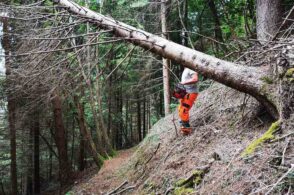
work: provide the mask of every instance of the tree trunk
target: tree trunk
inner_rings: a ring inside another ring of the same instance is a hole
[[[264,86],[266,85],[262,78],[266,77],[268,73],[266,70],[256,67],[238,66],[232,62],[228,62],[183,46],[167,40],[163,38],[135,28],[123,23],[94,12],[86,8],[82,8],[77,4],[67,0],[55,0],[72,12],[88,18],[94,23],[99,24],[99,28],[110,29],[115,35],[142,47],[152,52],[181,64],[200,73],[204,76],[212,79],[236,90],[249,94],[257,99],[267,110],[274,118],[278,118],[279,115],[277,109],[278,104],[276,99],[273,100],[270,96],[272,96],[272,92]]]
[[[143,138],[145,138],[146,134],[146,94],[144,94],[143,105],[143,114],[142,112],[143,116]]]
[[[106,155],[107,153],[107,152],[104,146],[108,146],[108,145],[103,143],[103,137],[104,133],[103,129],[100,128],[101,126],[99,122],[98,117],[96,110],[95,101],[92,83],[91,82],[91,78],[87,77],[87,76],[84,69],[83,64],[81,57],[78,56],[77,58],[79,67],[80,67],[82,73],[82,77],[86,83],[90,93],[90,97],[89,95],[91,108],[93,115],[93,119],[95,123],[95,128],[97,136],[98,146],[98,150],[101,154]],[[90,66],[90,54],[89,47],[87,47],[86,65],[88,66],[89,70],[91,69]],[[76,46],[76,42],[74,38],[71,43],[74,46]],[[87,32],[89,29],[88,30],[89,27],[87,22],[87,24]],[[107,142],[106,138],[104,141],[106,140]]]
[[[214,30],[215,34],[215,37],[217,41],[224,42],[221,29],[221,24],[219,19],[218,12],[216,7],[215,2],[214,0],[208,0],[208,5],[211,11],[214,21],[215,26]],[[216,44],[217,51],[219,47],[218,43],[214,43]]]
[[[81,132],[80,134],[80,138],[79,149],[78,164],[78,169],[79,171],[83,171],[85,168],[85,139],[83,135],[82,134]]]
[[[40,130],[39,117],[38,113],[36,113],[34,119],[33,125],[34,143],[34,169],[33,182],[34,194],[40,194],[40,157],[39,140]]]
[[[187,31],[186,31],[188,24],[188,0],[183,0],[182,5],[183,3],[182,8],[183,12],[182,10],[183,25],[184,25],[181,30],[182,32],[182,45],[187,46],[188,46],[188,36],[189,36]]]
[[[277,32],[279,28],[281,22],[282,16],[281,18],[282,12],[282,1],[280,0],[256,0],[257,12],[257,38],[261,43],[265,43],[273,38]]]
[[[62,186],[68,183],[71,175],[71,169],[67,152],[67,141],[65,136],[66,134],[63,122],[62,111],[62,103],[61,98],[58,93],[59,92],[55,92],[53,95],[52,101],[54,117],[55,131],[55,135],[54,137],[58,152],[59,168],[59,173],[61,184]]]
[[[33,124],[34,126],[33,117],[31,116],[30,126],[29,133],[28,144],[27,161],[27,169],[25,174],[24,181],[22,186],[24,186],[24,190],[23,192],[27,195],[34,194],[33,187],[33,179],[32,174],[34,173],[33,156],[33,145],[34,129]],[[23,178],[22,175],[21,178]]]
[[[159,100],[157,104],[160,104],[158,105],[158,109],[157,113],[161,114],[160,115],[160,117],[164,116],[163,111],[163,107],[164,103],[163,105],[164,100],[162,99],[164,99],[163,94],[164,96],[163,92],[160,92],[159,94],[159,98],[158,96]]]
[[[89,152],[92,156],[95,163],[99,169],[100,169],[103,164],[102,156],[98,153],[96,149],[96,145],[94,142],[90,132],[86,125],[85,119],[84,116],[84,109],[82,105],[79,102],[77,97],[74,97],[74,100],[77,108],[78,116],[78,122],[81,134],[82,134],[84,140],[86,140],[87,147]],[[102,143],[97,143],[100,144]],[[82,169],[81,167],[80,169]]]
[[[130,109],[129,107],[130,113],[130,134],[132,143],[137,143],[136,140],[137,142],[136,137],[136,133],[135,133],[136,131],[134,127],[134,120],[135,122],[134,118],[133,107],[132,100],[130,103]]]
[[[10,170],[11,176],[11,193],[12,195],[16,195],[17,193],[17,172],[16,151],[16,126],[15,128],[16,120],[16,103],[12,96],[8,92],[7,97],[8,106],[7,104],[8,111],[8,118],[10,137],[10,155],[11,161],[10,166],[11,166]],[[1,18],[3,25],[3,32],[2,45],[5,51],[5,64],[6,72],[7,86],[11,86],[12,85],[12,81],[10,79],[11,69],[11,65],[9,57],[10,49],[11,51],[9,36],[9,32],[8,19],[6,18]]]
[[[139,143],[142,139],[141,124],[141,106],[140,97],[141,96],[137,95],[137,127],[138,139]]]
[[[111,140],[113,140],[112,127],[112,98],[113,100],[112,95],[112,74],[109,79],[108,86],[108,105],[107,103],[108,107],[108,124],[107,122],[108,130],[108,135],[110,136]]]
[[[71,150],[71,161],[72,167],[76,167],[73,165],[75,165],[75,161],[74,157],[75,151],[75,141],[76,137],[75,128],[75,120],[73,115],[72,117],[72,142],[71,147],[72,145]],[[72,110],[72,107],[71,108]]]
[[[10,148],[11,162],[11,179],[12,195],[17,194],[17,171],[16,152],[16,134],[15,121],[16,123],[15,102],[9,98],[8,99],[8,118],[10,133],[10,144],[11,150]]]
[[[129,108],[128,99],[126,99],[125,108],[125,128],[124,128],[126,132],[127,138],[129,137]]]
[[[94,96],[92,87],[93,86],[89,85],[88,86],[90,93],[90,103],[93,116],[93,118],[95,125],[97,137],[98,143],[98,150],[102,155],[106,155],[107,154],[106,145],[103,144],[103,130],[99,127],[101,127],[99,121],[96,109]]]
[[[149,129],[151,128],[151,110],[150,106],[151,108],[150,103],[151,105],[150,100],[150,96],[148,99],[147,110],[148,108],[147,119],[148,117],[147,122],[147,126],[148,124],[147,129],[148,132],[146,133],[149,133]]]
[[[5,195],[6,194],[3,186],[2,180],[0,180],[0,194]]]
[[[51,180],[52,178],[53,163],[53,157],[52,159],[53,155],[53,152],[48,146],[49,150],[49,165],[48,169],[49,167],[48,174],[48,179]],[[51,136],[50,138],[51,146],[53,141],[52,137]]]
[[[129,107],[129,101],[130,100],[126,99],[125,108],[125,124],[124,128],[125,132],[125,138],[126,146],[128,147],[132,146],[133,141],[131,137],[131,130],[130,126],[131,122],[129,121],[131,121],[129,115],[130,110]]]
[[[107,131],[106,126],[103,117],[102,101],[101,90],[99,81],[97,81],[96,86],[96,92],[98,107],[98,117],[97,115],[99,122],[99,129],[101,130],[102,134],[102,136],[103,144],[105,148],[108,155],[112,155],[113,153],[113,149],[111,145],[111,142],[107,133],[108,129]]]
[[[113,152],[113,151],[109,138],[107,134],[107,129],[105,128],[102,112],[100,92],[99,84],[98,83],[96,90],[96,94],[98,99],[97,101],[99,105],[98,106],[98,112],[100,112],[101,110],[101,114],[98,115],[96,111],[93,113],[95,122],[96,122],[96,125],[97,137],[99,133],[98,130],[99,130],[101,134],[99,135],[101,138],[101,145],[105,146],[104,147],[104,150],[106,150],[106,153],[111,155]],[[86,56],[87,62],[88,67],[89,65],[89,71],[91,68],[91,64],[90,62],[92,58],[91,57],[91,50],[90,52],[91,47],[89,45],[87,48],[87,58]],[[92,102],[94,99],[94,94],[92,91],[92,85],[89,85],[90,90],[91,100]],[[90,31],[89,22],[87,22],[87,35]],[[87,8],[90,0],[85,0],[85,4]],[[97,107],[93,107],[92,109],[97,109],[95,108]],[[96,67],[97,69],[97,64]],[[93,104],[91,105],[94,106]]]
[[[169,66],[168,59],[167,59],[163,57],[162,59],[163,69],[163,80],[164,106],[164,111],[166,117],[170,112],[170,97],[169,78]],[[166,5],[166,0],[161,0],[161,18],[162,36],[163,38],[167,39],[167,29],[166,12],[167,12]]]
[[[124,134],[123,123],[123,113],[122,115],[123,109],[123,100],[122,102],[123,96],[122,90],[122,86],[120,83],[120,86],[118,90],[118,94],[117,99],[118,103],[117,107],[118,111],[117,110],[118,116],[118,136],[117,145],[119,149],[122,149],[123,145],[123,138]],[[123,82],[118,81],[121,83]]]
[[[112,142],[113,140],[113,132],[112,134],[113,129],[112,116],[112,112],[113,104],[112,106],[113,93],[112,89],[113,79],[113,75],[110,75],[109,79],[108,80],[108,94],[107,92],[108,98],[108,116],[108,133],[111,138]],[[113,67],[112,66],[111,60],[113,57],[113,53],[112,49],[111,49],[108,56],[106,67],[109,67],[111,71]]]

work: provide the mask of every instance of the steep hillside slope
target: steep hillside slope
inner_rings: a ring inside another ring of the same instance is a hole
[[[282,124],[277,124],[275,137],[286,136],[272,143],[258,143],[254,145],[255,152],[244,155],[243,152],[250,143],[263,135],[270,127],[273,122],[269,115],[262,109],[257,101],[248,96],[218,84],[214,85],[202,93],[192,110],[191,122],[194,132],[189,136],[183,136],[179,133],[178,118],[176,112],[164,118],[154,125],[148,136],[140,145],[127,164],[121,167],[114,177],[120,177],[122,181],[128,180],[129,185],[124,185],[121,189],[131,186],[129,190],[124,190],[124,194],[230,194],[271,193],[275,194],[292,193],[294,188],[293,184],[294,174],[292,164],[294,163],[293,148],[293,120]]]

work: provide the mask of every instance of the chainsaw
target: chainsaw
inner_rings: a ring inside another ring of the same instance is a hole
[[[184,98],[187,93],[185,88],[184,85],[180,84],[176,84],[174,88],[174,91],[172,92],[172,96],[177,99],[181,99]]]

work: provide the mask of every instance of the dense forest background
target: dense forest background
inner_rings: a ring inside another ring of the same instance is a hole
[[[178,83],[183,67],[169,60],[165,62],[159,57],[134,45],[127,44],[124,39],[116,38],[107,30],[101,30],[99,26],[85,18],[66,12],[51,1],[16,0],[0,2],[2,51],[0,63],[5,66],[6,76],[1,75],[1,90],[0,169],[0,194],[37,194],[67,186],[80,176],[82,171],[100,169],[104,160],[115,156],[117,150],[133,147],[144,139],[152,126],[161,118],[175,110],[178,103],[167,95],[169,108],[165,108],[165,101],[163,82],[163,70],[167,67],[169,74],[169,87]],[[262,61],[248,60],[248,55],[242,55],[250,48],[260,48],[261,44],[257,37],[256,4],[255,0],[180,0],[160,1],[138,0],[76,0],[77,3],[93,10],[154,34],[163,36],[172,41],[216,57],[230,61],[249,61],[251,66],[259,66]],[[282,17],[286,17],[293,4],[292,0],[280,0]],[[200,91],[208,88],[213,81],[201,76]],[[161,21],[166,21],[164,29]]]

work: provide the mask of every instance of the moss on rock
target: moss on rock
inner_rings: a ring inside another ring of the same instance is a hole
[[[180,195],[193,194],[194,190],[193,188],[201,183],[205,174],[207,170],[206,169],[204,170],[196,170],[192,171],[192,175],[185,179],[184,178],[180,179],[175,183],[175,187],[174,194],[176,195]]]
[[[187,179],[179,179],[175,184],[175,186],[183,186],[185,184],[186,180]]]
[[[289,83],[293,83],[294,81],[294,68],[289,68],[284,75],[283,81]]]
[[[294,78],[290,78],[287,80],[291,83],[294,83]]]
[[[250,143],[249,146],[245,149],[241,155],[242,157],[252,154],[256,149],[258,147],[263,143],[274,138],[274,136],[273,134],[279,129],[280,125],[280,121],[277,121],[273,123],[272,124],[268,130],[259,138]]]
[[[286,77],[290,77],[294,76],[294,68],[291,68],[287,70],[285,74]]]
[[[205,173],[204,172],[203,170],[197,170],[193,171],[193,173],[194,177],[193,182],[195,185],[199,185],[201,183]]]
[[[187,195],[194,194],[194,192],[195,192],[193,188],[178,187],[176,187],[173,193],[175,195]]]
[[[194,185],[199,185],[202,181],[203,178],[205,174],[205,171],[203,170],[195,170],[191,172],[193,173],[192,174],[189,178],[185,179],[179,179],[175,184],[176,187],[185,187],[187,188],[194,187]]]

